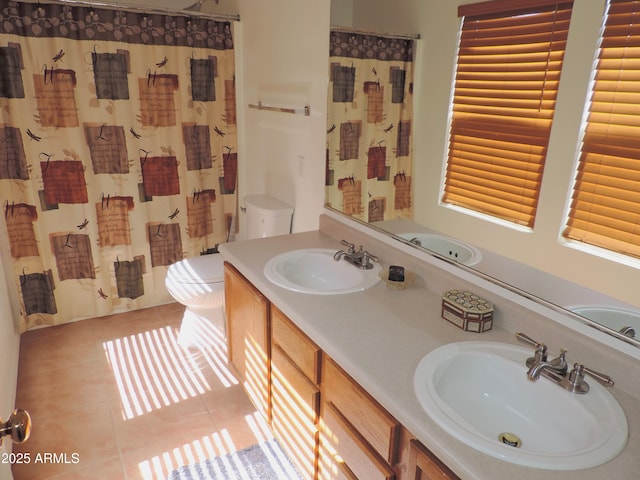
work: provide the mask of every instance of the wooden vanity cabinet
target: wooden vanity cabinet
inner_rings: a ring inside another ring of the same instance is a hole
[[[407,466],[407,479],[414,480],[455,480],[460,479],[456,475],[416,439],[411,439],[409,443],[409,458]]]
[[[224,262],[225,306],[229,362],[236,371],[253,403],[270,424],[275,436],[305,479],[336,480],[460,480],[453,473],[424,447],[335,362],[229,263]]]
[[[396,461],[400,424],[330,358],[324,354],[322,363],[320,441],[318,466],[319,478],[323,480],[335,480],[341,478],[352,478],[372,480],[392,480],[396,478],[393,466]]]
[[[318,438],[318,422],[320,406],[320,391],[319,387],[321,350],[276,307],[271,304],[271,396],[272,428],[276,437],[298,468],[304,479],[313,479],[316,475],[316,465]]]
[[[269,300],[230,264],[225,261],[224,268],[225,309],[229,361],[241,378],[245,390],[258,410],[269,422],[270,418],[270,387],[269,382],[270,374],[269,311]]]

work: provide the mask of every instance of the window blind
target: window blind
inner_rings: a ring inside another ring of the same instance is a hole
[[[571,15],[572,2],[529,1],[493,1],[459,7],[459,15],[464,16],[459,44],[449,140],[449,149],[442,202],[461,206],[519,224],[533,227]]]
[[[612,0],[609,5],[599,51],[588,116],[581,146],[578,166],[566,228],[563,233],[564,237],[640,258],[640,1]]]

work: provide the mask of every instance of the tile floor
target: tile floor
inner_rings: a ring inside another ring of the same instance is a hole
[[[30,411],[33,427],[31,437],[26,443],[14,446],[14,451],[29,457],[29,463],[13,465],[14,480],[148,480],[163,479],[178,466],[242,449],[273,437],[226,364],[226,345],[221,332],[212,328],[202,336],[210,336],[209,348],[187,350],[177,345],[177,335],[184,308],[178,303],[27,332],[22,336],[20,353],[17,407]]]

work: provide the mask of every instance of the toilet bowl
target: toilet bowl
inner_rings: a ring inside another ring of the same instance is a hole
[[[181,260],[168,267],[165,279],[166,289],[174,299],[186,307],[178,337],[179,344],[188,348],[204,348],[217,344],[224,344],[226,339],[224,309],[224,260],[221,254],[215,253]],[[293,208],[274,198],[266,195],[245,196],[248,238],[261,238],[290,233]]]
[[[173,264],[169,267],[165,279],[165,286],[172,297],[186,307],[178,336],[178,344],[188,348],[204,347],[225,340],[223,256],[216,253],[197,257],[187,258]]]

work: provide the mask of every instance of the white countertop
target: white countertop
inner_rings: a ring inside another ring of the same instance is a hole
[[[405,290],[389,290],[383,281],[368,290],[354,294],[327,296],[296,293],[274,285],[263,274],[264,265],[274,255],[294,249],[318,247],[340,249],[337,239],[318,231],[220,245],[220,250],[226,260],[232,264],[321,348],[338,363],[389,412],[462,479],[495,480],[503,479],[538,480],[543,477],[549,480],[578,479],[582,480],[623,479],[640,478],[640,400],[614,387],[611,391],[624,409],[629,424],[630,438],[624,451],[612,461],[594,468],[572,471],[548,471],[519,466],[488,456],[460,442],[440,428],[422,409],[413,392],[413,374],[416,366],[426,353],[441,345],[452,342],[471,340],[499,341],[516,344],[513,334],[501,328],[497,320],[491,331],[480,334],[465,332],[441,318],[441,294],[427,288],[432,281],[428,268],[424,271],[417,260],[404,266],[418,273],[416,283]],[[638,368],[632,375],[640,375]],[[379,251],[369,250],[378,256]]]

